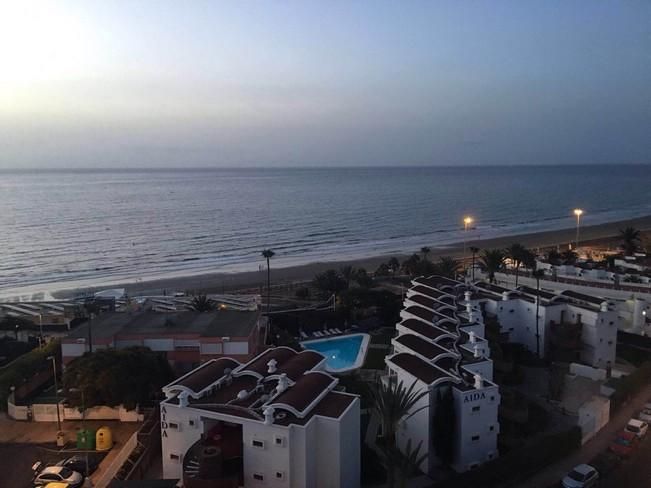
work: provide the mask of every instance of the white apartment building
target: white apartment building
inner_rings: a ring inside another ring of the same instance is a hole
[[[492,382],[493,367],[487,342],[483,339],[484,325],[479,306],[464,300],[466,285],[443,277],[415,278],[407,294],[401,314],[401,320],[396,327],[398,334],[393,340],[393,353],[386,358],[388,374],[408,387],[415,383],[417,391],[429,391],[414,408],[417,413],[405,420],[397,435],[399,446],[403,451],[410,439],[413,446],[422,443],[421,451],[429,454],[420,467],[425,473],[431,473],[442,463],[439,445],[443,434],[439,430],[438,415],[445,415],[451,425],[449,435],[450,465],[458,472],[466,471],[497,457],[498,413],[500,398],[498,386]],[[453,411],[444,413],[445,407]]]
[[[163,388],[166,398],[160,405],[161,414],[163,474],[166,479],[181,479],[185,488],[232,488],[241,487],[308,488],[358,487],[360,482],[360,401],[356,395],[335,391],[338,379],[324,372],[325,357],[314,351],[297,352],[287,347],[277,347],[266,351],[244,364],[229,358],[213,359]]]
[[[556,294],[542,290],[538,293],[535,289],[523,285],[516,290],[482,282],[472,285],[473,291],[466,296],[466,300],[474,306],[483,306],[486,312],[495,316],[499,322],[500,332],[508,334],[509,341],[522,344],[530,351],[544,357],[548,354],[556,337],[560,341],[572,341],[567,336],[572,329],[577,330],[576,343],[579,356],[573,359],[597,368],[606,368],[615,365],[617,334],[619,314],[612,302],[604,299],[568,290]],[[539,295],[539,304],[535,303]]]

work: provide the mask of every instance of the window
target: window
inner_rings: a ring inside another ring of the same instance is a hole
[[[491,432],[494,431],[494,425],[491,425],[489,428],[489,429]]]
[[[611,341],[610,339],[608,342],[608,345],[612,345],[613,343],[612,339]]]
[[[195,427],[196,425],[196,421],[194,419],[190,419],[189,421],[189,425],[192,427]]]
[[[280,471],[278,471],[275,473],[276,479],[278,479],[283,480],[285,477],[284,472]]]
[[[258,481],[264,481],[264,476],[262,474],[258,473],[254,473],[253,476],[254,479]]]
[[[171,453],[170,455],[170,459],[176,461],[180,461],[180,455],[178,454]]]
[[[264,443],[264,442],[265,441],[253,439],[255,440],[252,440],[252,446],[258,448],[264,449],[265,444]]]
[[[493,395],[491,395],[490,398],[489,398],[491,402],[495,401],[495,396]]]
[[[476,435],[472,436],[471,440],[473,441],[477,441],[481,438],[480,437],[479,435]]]
[[[476,406],[472,407],[472,412],[479,412],[480,410],[480,406]]]
[[[168,426],[170,429],[180,430],[180,425],[177,423],[170,422],[169,421]]]
[[[274,443],[275,445],[280,447],[284,447],[285,443],[284,441],[284,437],[280,436],[274,436]]]

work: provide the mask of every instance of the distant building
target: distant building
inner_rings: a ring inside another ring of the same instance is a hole
[[[218,487],[222,488],[249,487],[325,488],[336,487],[356,488],[360,483],[360,400],[356,395],[335,391],[338,379],[324,372],[325,357],[314,351],[297,352],[287,347],[279,347],[266,351],[244,365],[231,358],[211,360],[162,389],[167,398],[160,405],[161,412],[163,477],[181,479],[185,488]]]
[[[410,440],[413,448],[422,442],[420,452],[429,454],[420,467],[425,473],[433,473],[444,457],[457,472],[466,471],[498,457],[497,436],[499,432],[498,411],[500,396],[498,387],[493,381],[493,366],[487,341],[483,339],[484,325],[481,311],[477,305],[463,300],[466,284],[440,277],[415,278],[407,294],[401,314],[401,320],[397,325],[398,336],[392,340],[393,353],[386,358],[388,375],[383,381],[402,381],[407,388],[415,383],[417,391],[429,391],[413,409],[422,409],[404,421],[397,435],[398,445],[403,451]]]
[[[553,293],[524,286],[514,290],[491,284],[480,282],[474,285],[465,298],[469,303],[483,308],[486,313],[497,318],[500,332],[507,335],[509,341],[524,345],[526,349],[543,357],[553,352],[560,355],[557,359],[569,362],[579,361],[596,368],[607,368],[615,365],[618,322],[618,312],[608,300],[568,290],[560,293]],[[538,295],[540,300],[537,308],[536,302]]]
[[[88,350],[89,326],[94,350],[105,348],[124,348],[132,346],[144,346],[156,351],[164,352],[173,368],[179,372],[187,372],[206,360],[227,356],[245,361],[257,353],[263,344],[267,321],[258,311],[219,310],[210,312],[147,312],[131,313],[111,312],[101,314],[92,320],[77,328],[62,340],[62,357],[65,365]]]

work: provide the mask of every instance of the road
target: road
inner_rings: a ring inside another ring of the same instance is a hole
[[[647,437],[641,442],[639,450],[633,454],[630,459],[626,460],[614,471],[600,483],[600,488],[647,487],[651,479],[651,435],[647,435]]]

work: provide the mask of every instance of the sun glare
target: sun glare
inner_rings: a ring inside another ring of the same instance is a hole
[[[20,85],[26,83],[64,79],[68,79],[83,73],[90,58],[89,31],[79,19],[50,5],[26,5],[21,2],[1,2],[0,9],[0,82],[5,84]]]

